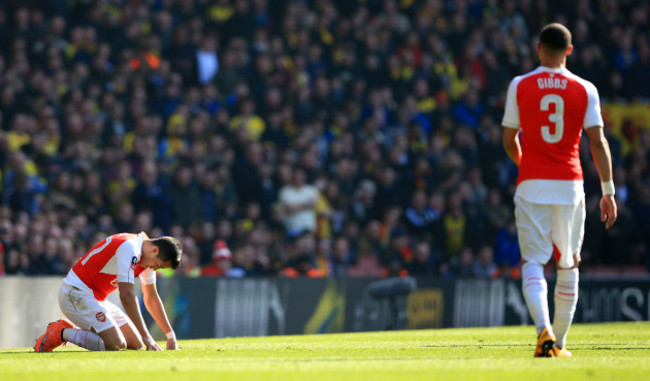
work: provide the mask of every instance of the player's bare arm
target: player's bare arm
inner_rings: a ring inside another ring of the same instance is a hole
[[[157,291],[157,288],[155,284],[150,284],[142,285],[143,299],[146,308],[159,326],[168,336],[166,346],[166,350],[174,350],[179,349],[175,335],[168,333],[173,333],[173,330],[167,316],[162,302]]]
[[[602,126],[594,126],[586,129],[588,135],[590,140],[590,148],[603,188],[603,194],[600,201],[601,217],[601,221],[605,222],[607,230],[613,225],[617,218],[617,208],[614,196],[614,190],[611,160],[611,154],[608,143],[604,135],[604,130]]]
[[[519,139],[519,133],[520,129],[508,128],[503,128],[503,145],[506,152],[513,162],[519,167],[521,159],[522,154],[521,147]]]
[[[160,351],[162,349],[151,336],[147,329],[139,307],[138,301],[135,293],[133,284],[126,282],[119,282],[118,285],[120,300],[127,315],[134,325],[141,336],[144,344],[147,350],[155,350]]]

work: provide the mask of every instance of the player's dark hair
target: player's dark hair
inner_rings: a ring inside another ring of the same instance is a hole
[[[552,23],[544,26],[540,34],[539,41],[544,48],[548,49],[548,51],[559,54],[565,53],[571,44],[572,37],[570,32],[564,25],[557,23]]]
[[[181,260],[182,254],[182,244],[175,238],[168,236],[162,236],[151,240],[151,243],[159,248],[159,252],[158,257],[164,262],[171,261],[171,269],[176,269],[179,265]]]

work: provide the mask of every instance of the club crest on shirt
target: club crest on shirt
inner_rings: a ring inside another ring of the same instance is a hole
[[[133,256],[131,262],[131,269],[135,270],[138,260],[137,257]]]
[[[104,313],[102,312],[98,312],[96,315],[96,319],[100,322],[104,322],[106,321],[106,317]]]

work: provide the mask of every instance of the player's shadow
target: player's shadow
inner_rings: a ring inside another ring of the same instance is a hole
[[[514,347],[531,346],[528,344],[482,344],[467,344],[455,345],[451,344],[445,345],[425,345],[422,347],[431,348],[468,348],[491,347]]]
[[[39,355],[43,356],[52,355],[58,355],[68,353],[74,353],[85,352],[92,353],[92,351],[89,351],[84,349],[81,349],[77,350],[71,350],[52,352],[43,353],[39,353]],[[0,351],[0,357],[1,357],[6,354],[26,354],[30,355],[32,354],[36,354],[36,352],[32,351],[6,351],[2,350],[4,351]]]
[[[575,346],[572,346],[571,349],[577,348],[591,350],[604,350],[611,351],[632,350],[649,350],[650,346],[642,347],[619,347],[615,346],[605,347],[591,347],[587,345],[579,345]]]
[[[650,346],[641,346],[629,347],[624,344],[605,346],[599,346],[595,344],[581,344],[571,345],[570,349],[599,350],[650,350]],[[534,347],[536,344],[472,344],[450,345],[437,345],[431,344],[422,346],[424,348],[472,348],[495,347]]]

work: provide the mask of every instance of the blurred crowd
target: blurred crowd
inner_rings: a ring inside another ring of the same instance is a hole
[[[500,125],[507,86],[511,78],[536,67],[535,35],[547,22],[560,21],[573,30],[575,53],[569,57],[568,69],[595,83],[604,102],[647,102],[650,97],[650,6],[647,1],[431,0],[96,0],[40,1],[0,0],[0,274],[64,274],[90,247],[111,233],[146,231],[150,236],[173,235],[183,242],[185,257],[176,274],[191,276],[438,276],[517,277],[520,259],[512,206],[517,170],[502,149]],[[624,153],[619,138],[610,134],[620,215],[617,225],[605,232],[599,217],[600,184],[585,138],[582,147],[588,213],[583,258],[584,267],[630,265],[642,268],[650,263],[650,129],[638,131],[634,149]]]

